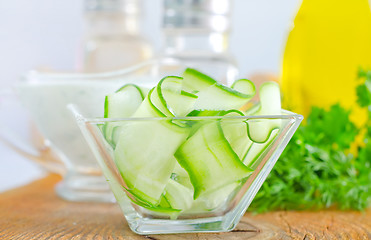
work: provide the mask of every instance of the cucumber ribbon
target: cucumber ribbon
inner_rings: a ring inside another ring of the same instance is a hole
[[[182,77],[170,76],[163,78],[156,86],[149,90],[129,83],[105,98],[105,118],[126,118],[125,121],[106,122],[102,129],[107,142],[112,146],[115,162],[127,186],[126,190],[130,193],[133,202],[141,207],[173,217],[185,211],[212,210],[222,206],[238,189],[252,173],[254,164],[259,156],[274,139],[281,123],[277,120],[247,121],[243,117],[246,113],[240,111],[255,94],[255,85],[247,79],[239,79],[229,88],[219,83],[210,77],[194,69],[187,68]],[[274,83],[263,84],[260,90],[261,105],[254,114],[279,114],[281,110],[279,88]],[[204,116],[221,116],[208,120],[192,120],[192,117],[202,117]],[[241,119],[237,118],[228,119],[228,116],[241,116]],[[159,118],[162,120],[154,120],[150,118]]]

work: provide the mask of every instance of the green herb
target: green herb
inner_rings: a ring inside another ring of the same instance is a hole
[[[257,212],[262,212],[279,209],[320,209],[333,207],[340,209],[353,209],[362,210],[371,205],[371,110],[366,125],[361,127],[356,127],[349,119],[350,112],[338,105],[334,105],[328,110],[316,107],[312,108],[311,112],[306,121],[297,131],[283,153],[251,205],[250,209]],[[371,72],[360,71],[359,76],[364,82],[357,88],[358,102],[359,106],[371,109]],[[354,151],[350,151],[351,147],[355,145],[355,138],[362,137],[362,144]]]

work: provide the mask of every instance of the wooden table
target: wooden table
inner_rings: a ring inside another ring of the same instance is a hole
[[[54,192],[54,186],[61,178],[56,175],[51,175],[29,185],[0,194],[0,239],[126,239],[131,240],[148,239],[152,240],[171,239],[248,239],[321,239],[371,239],[371,210],[362,213],[356,212],[323,211],[317,212],[290,212],[282,211],[256,215],[246,214],[234,231],[228,233],[206,234],[187,234],[139,236],[130,231],[119,208],[116,204],[93,203],[72,203],[59,199]]]

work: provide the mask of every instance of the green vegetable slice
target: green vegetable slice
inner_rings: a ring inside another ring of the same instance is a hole
[[[150,101],[166,116],[172,117],[177,116],[186,116],[192,109],[194,104],[197,99],[196,95],[186,92],[182,90],[182,78],[174,76],[169,76],[164,78],[160,81],[151,95]]]
[[[187,210],[192,207],[193,201],[193,193],[192,189],[188,188],[185,186],[171,179],[170,179],[165,189],[165,192],[164,197],[167,201],[171,208],[175,209],[179,209],[183,211]]]
[[[206,210],[204,209],[211,211],[221,207],[229,200],[229,196],[230,196],[232,192],[234,192],[241,183],[241,182],[237,181],[239,182],[234,182],[214,191],[207,194],[205,194],[200,197],[195,201],[194,205],[199,205],[195,207],[199,208],[197,209]]]
[[[145,89],[141,88],[134,84],[126,84],[114,93],[110,94],[106,96],[105,101],[104,118],[126,118],[131,116],[135,112],[142,102],[147,92]],[[115,147],[117,143],[117,137],[121,127],[122,123],[118,122],[108,122],[103,125],[103,131],[106,139],[108,143]]]
[[[243,119],[221,119],[221,126],[225,137],[230,145],[241,161],[242,161],[250,148],[253,142],[249,138],[247,132],[247,122]],[[235,110],[232,110],[225,112],[224,116],[243,116],[242,112]]]
[[[173,156],[176,150],[182,142],[184,142],[188,134],[189,130],[178,126],[169,121],[144,121],[139,121],[127,122],[123,127],[114,153],[116,164],[121,174],[131,192],[144,201],[152,205],[157,205],[166,186],[169,180],[176,161]],[[132,117],[163,117],[163,114],[150,102],[149,98],[154,90],[152,89]]]
[[[231,86],[231,88],[239,92],[252,95],[255,95],[256,90],[255,86],[252,81],[251,81],[247,79],[238,79],[240,80],[236,80]]]
[[[217,83],[198,93],[197,94],[198,98],[194,106],[194,109],[217,110],[222,110],[239,109],[247,103],[255,94],[252,92],[243,93],[227,87],[223,85]]]
[[[128,192],[133,195],[134,195],[134,200],[132,197],[131,200],[132,202],[137,205],[146,209],[154,212],[160,215],[166,216],[170,216],[171,219],[176,219],[182,210],[178,209],[173,209],[164,197],[161,198],[161,201],[159,205],[152,205],[148,202],[144,201],[137,196],[136,193],[129,189],[124,189]]]
[[[188,173],[192,184],[194,188],[194,199],[196,199],[200,196],[214,191],[231,183],[239,181],[249,176],[252,171],[242,163],[224,136],[219,122],[213,121],[200,127],[197,132],[180,146],[174,155],[177,159],[179,163]]]
[[[257,120],[233,119],[224,118],[219,120],[190,121],[184,121],[180,119],[148,120],[138,120],[113,123],[103,125],[103,131],[108,142],[114,146],[114,156],[116,164],[126,184],[127,190],[132,196],[132,201],[140,206],[152,211],[174,217],[183,211],[212,210],[222,206],[251,174],[260,154],[271,144],[277,133],[281,123],[276,119]],[[194,69],[189,68],[184,72],[183,77],[169,76],[162,79],[157,85],[148,92],[133,84],[126,85],[117,92],[106,97],[105,110],[105,117],[123,118],[127,117],[140,118],[146,117],[153,118],[193,116],[245,116],[240,110],[254,95],[256,90],[252,82],[246,79],[237,80],[230,88],[220,84],[213,79]],[[273,83],[264,83],[260,89],[261,103],[248,112],[256,115],[281,114],[280,98],[278,85]]]
[[[217,83],[216,80],[215,80],[208,76],[196,70],[191,68],[187,68],[184,72],[183,74],[183,78],[184,80],[182,84],[182,89],[188,92],[196,94],[197,93],[204,90],[213,85]]]
[[[247,135],[247,126],[243,119],[224,119],[220,120],[223,133],[230,145],[241,161],[245,155],[252,143],[252,142]],[[237,187],[241,183],[234,182],[212,192],[204,194],[193,203],[192,209],[206,210],[210,210],[210,211],[223,205],[223,204]],[[174,179],[179,183],[193,191],[193,187],[191,183],[190,178],[186,170],[176,163],[173,173]],[[223,111],[200,110],[196,110],[188,115],[194,114],[194,116],[225,116],[223,115],[232,116],[243,116],[243,112],[236,110]],[[193,129],[197,129],[193,132],[197,132],[200,126],[194,126]]]
[[[184,78],[182,88],[187,91],[196,94],[198,97],[197,101],[195,102],[194,109],[211,110],[222,110],[239,109],[249,101],[255,94],[255,89],[254,84],[250,81],[246,79],[241,79],[235,82],[234,85],[235,89],[224,86],[208,76],[194,69],[189,68],[184,71],[183,78]]]
[[[278,129],[274,129],[270,134],[270,135],[267,141],[263,143],[260,143],[252,142],[246,154],[243,158],[243,160],[244,164],[252,169],[256,169],[256,168],[259,163],[257,161],[259,157],[270,145],[273,141],[277,135],[279,130]]]
[[[243,113],[238,110],[209,110],[201,109],[197,109],[192,111],[187,115],[188,117],[192,116],[196,116],[200,117],[205,116],[223,116],[231,112],[232,111],[237,113],[241,113],[243,116]]]
[[[266,82],[261,85],[259,90],[261,107],[259,111],[258,112],[259,115],[280,115],[281,113],[281,105],[280,88],[278,84],[279,83],[274,82],[270,81],[272,82]]]
[[[279,85],[274,82],[266,82],[261,85],[259,93],[260,93],[260,109],[254,115],[281,115],[281,102]],[[248,133],[251,140],[258,143],[265,143],[268,139],[274,129],[279,129],[281,125],[281,119],[256,119],[254,120],[248,120]]]
[[[106,96],[105,101],[104,118],[121,118],[130,117],[137,109],[147,95],[149,90],[145,88],[138,86],[134,84],[126,84],[123,86],[114,93],[110,94]]]
[[[178,162],[177,161],[173,170],[173,173],[171,178],[173,179],[184,186],[185,186],[193,191],[193,186],[190,180],[188,173],[184,168],[180,166]],[[193,197],[193,193],[192,191],[192,195]]]

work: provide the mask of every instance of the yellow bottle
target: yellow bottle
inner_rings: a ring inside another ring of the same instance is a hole
[[[339,101],[345,108],[352,108],[356,111],[351,118],[359,123],[364,116],[360,109],[355,108],[356,99],[357,73],[359,67],[371,69],[371,11],[368,0],[304,0],[294,21],[294,26],[289,35],[283,58],[281,82],[284,104],[286,108],[305,115],[309,113],[311,106],[327,107]]]

